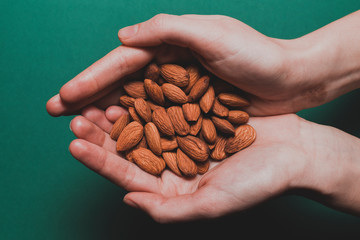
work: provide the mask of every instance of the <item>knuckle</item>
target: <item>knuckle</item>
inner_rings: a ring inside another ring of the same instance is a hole
[[[162,13],[160,14],[158,14],[154,16],[151,20],[152,25],[153,25],[157,28],[164,28],[164,27],[170,16],[170,15]]]

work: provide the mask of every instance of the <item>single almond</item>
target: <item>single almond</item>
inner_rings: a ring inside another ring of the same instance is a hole
[[[129,107],[128,109],[129,115],[130,115],[132,120],[136,121],[143,125],[144,123],[143,121],[137,113],[134,107]]]
[[[134,107],[135,98],[131,97],[127,95],[122,95],[124,96],[121,96],[119,100],[120,100],[120,104],[125,107],[127,108],[132,107]]]
[[[230,123],[237,125],[247,123],[249,119],[249,114],[246,112],[238,110],[230,110],[227,119]]]
[[[225,147],[225,151],[228,153],[234,153],[239,151],[249,146],[255,141],[256,137],[256,133],[253,127],[247,124],[243,124],[245,125],[240,125],[236,130],[234,136],[228,139]]]
[[[197,173],[201,175],[205,174],[208,170],[210,165],[210,161],[209,160],[202,162],[196,161],[195,163],[197,166]]]
[[[134,104],[135,109],[138,115],[146,122],[150,122],[152,117],[151,110],[150,106],[147,103],[144,99],[140,98],[136,98]]]
[[[215,97],[215,95],[214,88],[210,85],[207,90],[204,94],[200,99],[199,103],[201,108],[204,113],[208,113],[211,109],[214,103]]]
[[[200,77],[200,71],[198,67],[194,65],[191,65],[186,68],[186,69],[189,75],[189,82],[187,86],[184,90],[185,93],[188,94],[196,82]]]
[[[225,137],[221,136],[219,136],[216,141],[215,146],[211,153],[211,159],[219,161],[225,159],[227,157],[227,153],[225,152],[225,148],[227,141],[227,139]]]
[[[164,95],[166,96],[166,98],[175,103],[183,104],[187,102],[188,99],[185,93],[178,87],[170,83],[164,83],[161,87],[162,90]]]
[[[193,160],[189,158],[186,154],[179,149],[177,149],[177,155],[176,157],[177,161],[177,165],[183,175],[188,177],[192,177],[196,176],[197,172],[197,166]]]
[[[152,100],[158,104],[163,105],[165,104],[165,100],[164,95],[161,88],[157,83],[152,80],[148,79],[145,79],[144,82],[144,86],[146,91],[148,95]]]
[[[195,83],[188,96],[188,100],[189,102],[193,102],[199,100],[207,90],[209,85],[210,80],[209,76],[206,76],[206,75],[202,77]]]
[[[207,119],[209,118],[204,118],[202,121],[201,134],[205,141],[210,144],[214,144],[216,140],[217,136],[217,134],[215,126],[212,121],[213,120]]]
[[[132,153],[132,158],[137,165],[142,169],[147,172],[153,175],[160,175],[166,166],[165,162],[162,158],[155,155],[151,150],[144,148],[137,148],[139,149],[135,149]]]
[[[215,98],[214,103],[212,107],[212,112],[216,115],[220,117],[227,117],[229,114],[229,109],[223,105],[217,100],[219,99],[216,99]]]
[[[190,127],[187,121],[185,120],[183,112],[181,107],[179,106],[172,106],[167,109],[167,113],[170,119],[176,133],[183,136],[188,134],[190,130]]]
[[[130,96],[134,98],[141,98],[146,99],[147,97],[147,95],[144,86],[144,82],[142,81],[126,81],[123,87],[126,93]]]
[[[212,116],[211,119],[215,126],[218,131],[223,133],[226,134],[230,135],[234,135],[235,131],[235,129],[233,125],[228,121],[226,119],[222,119],[215,116]]]
[[[202,140],[196,137],[189,135],[188,136],[182,137],[177,136],[177,140],[179,148],[184,152],[192,159],[198,161],[205,161],[208,159],[209,155],[209,149],[206,143]]]
[[[117,151],[125,151],[130,149],[137,145],[141,140],[143,136],[143,126],[139,123],[137,121],[133,121],[126,126],[121,133],[117,141],[116,147]]]
[[[234,93],[220,93],[218,96],[219,101],[224,104],[228,106],[236,108],[241,107],[245,107],[250,105],[249,101],[238,95]]]
[[[156,104],[149,100],[147,100],[147,102],[151,110],[154,111],[155,109],[162,108],[164,109],[164,107]]]
[[[128,125],[130,121],[130,117],[128,113],[124,114],[122,114],[116,121],[112,127],[111,131],[110,132],[110,137],[114,140],[116,141],[119,137],[124,128]]]
[[[160,132],[168,136],[172,136],[175,135],[175,131],[171,120],[166,111],[164,108],[157,108],[159,109],[155,109],[152,114],[152,121],[157,127]]]
[[[139,143],[134,147],[129,150],[126,150],[125,153],[125,157],[128,161],[133,162],[134,162],[134,160],[132,156],[132,152],[136,149],[141,148],[148,148],[146,141],[146,138],[147,137],[143,136]]]
[[[173,84],[179,87],[186,87],[189,83],[189,75],[187,71],[182,67],[178,65],[174,64],[164,64],[160,66],[160,73],[163,78],[168,82]]]
[[[125,151],[125,159],[129,161],[130,162],[134,162],[134,160],[132,156],[132,154],[135,149],[132,149]]]
[[[153,81],[157,82],[159,78],[160,74],[160,70],[157,64],[155,63],[151,63],[146,67],[144,75],[146,79],[151,79]]]
[[[160,139],[161,147],[163,152],[170,151],[174,150],[174,149],[178,148],[178,145],[175,137],[167,138],[169,137],[161,137]]]
[[[177,160],[177,153],[175,152],[164,152],[163,151],[162,156],[166,164],[176,175],[181,176],[183,176],[182,175],[178,167]]]
[[[188,121],[192,122],[197,121],[200,115],[201,111],[200,107],[198,103],[186,103],[182,105],[182,109],[184,114],[185,119]]]
[[[144,133],[146,137],[147,144],[150,149],[153,153],[157,155],[161,155],[162,151],[162,149],[160,140],[160,136],[159,132],[157,128],[153,122],[148,122],[144,127]]]
[[[203,118],[202,115],[200,115],[197,121],[198,122],[192,123],[190,125],[190,130],[189,134],[195,136],[198,134],[201,129],[202,125]]]

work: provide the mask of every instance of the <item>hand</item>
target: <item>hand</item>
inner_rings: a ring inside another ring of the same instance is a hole
[[[287,115],[262,118],[251,118],[249,123],[257,130],[257,138],[254,144],[229,158],[219,162],[211,162],[210,169],[206,174],[190,179],[186,179],[179,177],[168,170],[164,171],[160,178],[144,172],[134,164],[122,158],[116,151],[116,142],[111,139],[108,134],[114,121],[125,111],[118,107],[109,107],[106,112],[94,107],[87,107],[81,116],[76,117],[71,123],[71,129],[78,138],[70,144],[70,150],[73,156],[91,169],[131,192],[124,197],[125,203],[143,210],[156,220],[160,222],[182,221],[193,219],[218,217],[234,211],[241,211],[288,190],[299,189],[307,189],[315,192],[312,196],[323,203],[339,209],[360,213],[359,165],[359,140],[335,129],[308,122],[294,115]]]

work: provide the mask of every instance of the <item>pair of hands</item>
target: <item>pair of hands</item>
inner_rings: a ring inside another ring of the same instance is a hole
[[[323,126],[303,120],[294,114],[290,114],[309,107],[317,106],[353,89],[356,84],[346,84],[358,78],[350,76],[350,67],[334,72],[338,69],[330,68],[325,72],[324,66],[318,64],[317,71],[311,71],[314,64],[321,63],[322,59],[317,57],[323,48],[316,42],[322,42],[320,38],[337,25],[331,26],[319,33],[294,40],[283,40],[266,37],[238,20],[222,16],[208,16],[186,15],[182,16],[158,15],[145,22],[119,30],[119,37],[123,45],[115,49],[63,86],[59,94],[50,99],[47,104],[47,111],[54,116],[82,113],[71,121],[71,128],[77,138],[70,145],[70,150],[73,156],[91,169],[129,191],[124,200],[127,204],[142,209],[159,222],[181,221],[199,218],[212,218],[236,211],[241,211],[267,199],[290,190],[304,188],[314,191],[316,199],[333,207],[353,212],[359,212],[359,192],[353,179],[358,177],[360,170],[353,168],[354,163],[359,163],[354,154],[358,152],[359,140],[334,128]],[[120,157],[115,150],[116,143],[109,136],[112,124],[125,110],[117,106],[121,85],[124,79],[134,77],[150,60],[160,63],[198,61],[212,73],[247,92],[252,105],[246,110],[253,116],[248,123],[257,130],[257,140],[248,148],[219,163],[212,162],[208,173],[191,179],[180,178],[168,170],[164,171],[160,178],[147,174],[131,163]],[[343,76],[342,71],[348,73],[346,78],[338,77],[326,82],[327,76]],[[347,17],[351,23],[360,14],[356,13]],[[340,80],[344,87],[338,88]],[[309,42],[313,43],[314,47],[309,48]]]

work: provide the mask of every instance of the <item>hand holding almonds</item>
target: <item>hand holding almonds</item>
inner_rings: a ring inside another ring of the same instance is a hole
[[[240,108],[250,106],[248,101],[234,92],[234,88],[224,81],[217,79],[213,80],[206,74],[202,75],[198,67],[190,64],[186,69],[179,65],[173,64],[164,64],[159,66],[152,62],[145,70],[144,80],[135,80],[126,82],[123,87],[126,94],[120,97],[120,104],[128,109],[128,113],[121,116],[114,124],[110,134],[111,138],[117,141],[116,150],[125,154],[126,159],[136,164],[145,171],[154,175],[160,175],[166,166],[178,176],[191,177],[208,172],[209,160],[220,161],[249,146],[255,141],[256,132],[248,123],[249,115]]]

